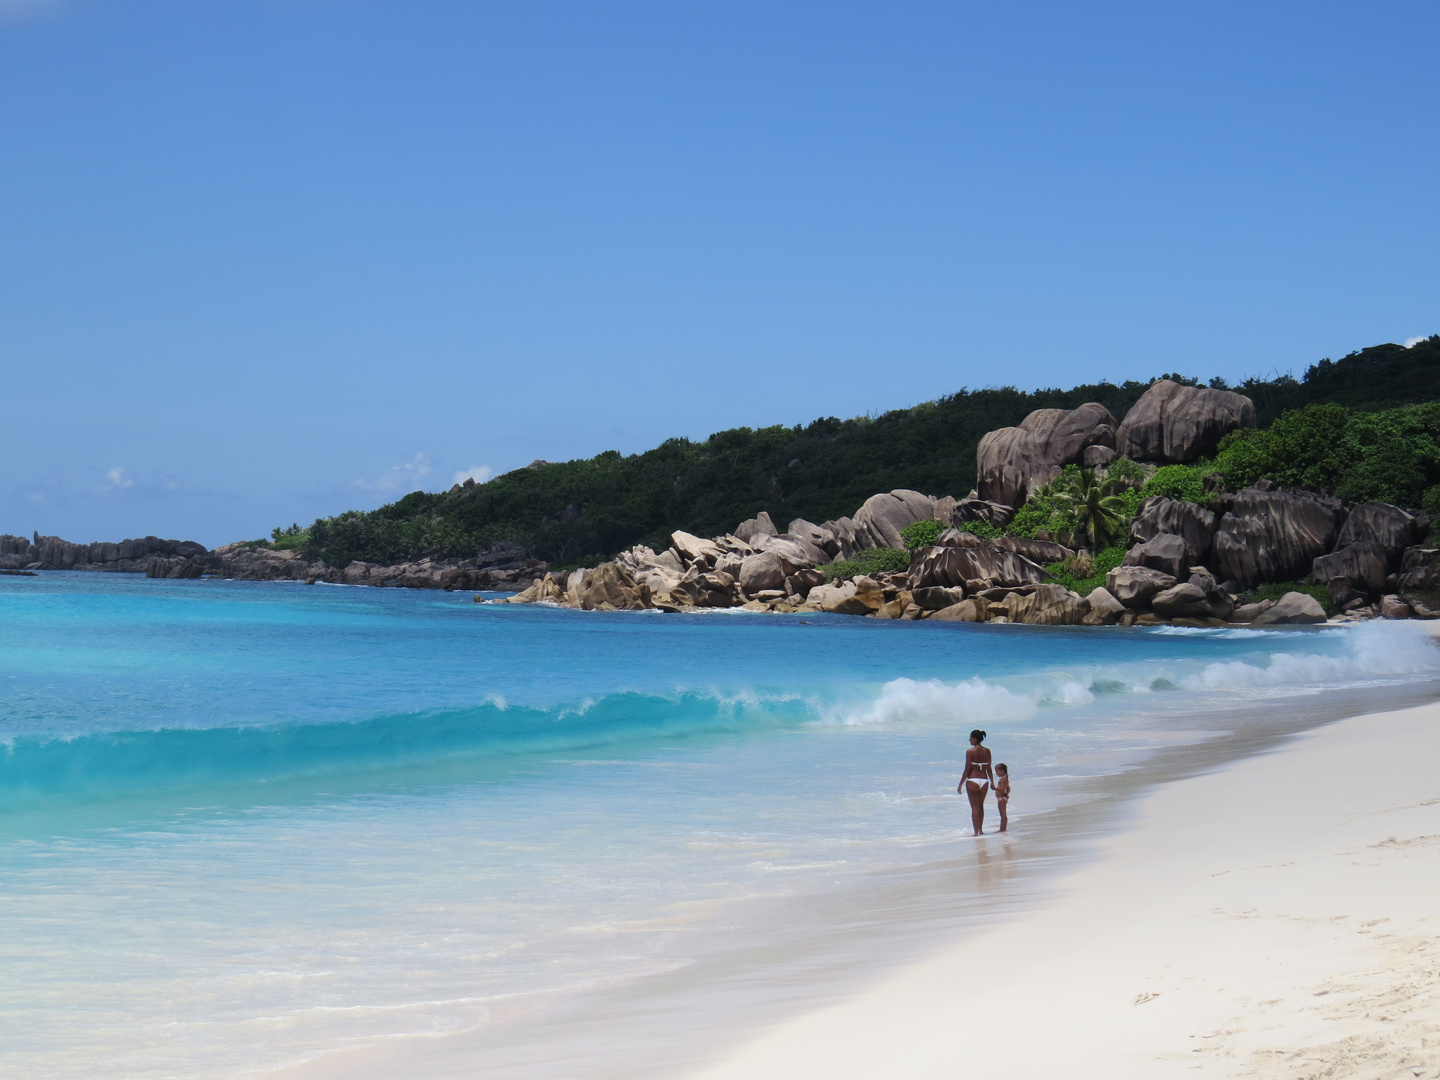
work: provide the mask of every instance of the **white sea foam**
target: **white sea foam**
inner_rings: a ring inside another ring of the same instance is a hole
[[[960,683],[946,683],[938,679],[920,680],[901,678],[886,683],[877,699],[865,709],[841,719],[846,724],[882,724],[923,716],[942,721],[1020,720],[1033,716],[1039,705],[1034,698],[1010,690],[977,677]]]
[[[957,682],[901,678],[885,683],[876,699],[839,717],[839,722],[852,725],[892,723],[918,719],[959,722],[1022,720],[1034,716],[1039,709],[1085,706],[1095,703],[1096,695],[1139,694],[1181,690],[1203,692],[1259,690],[1304,693],[1323,688],[1440,673],[1440,649],[1418,625],[1376,622],[1352,629],[1298,633],[1243,631],[1222,631],[1227,637],[1237,633],[1258,646],[1248,657],[1209,663],[1180,659],[1134,662],[1105,668],[1085,667],[1027,675],[1022,678],[974,678]],[[1301,636],[1315,644],[1315,651],[1289,651]]]

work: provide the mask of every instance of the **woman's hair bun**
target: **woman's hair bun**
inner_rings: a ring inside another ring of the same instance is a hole
[[[983,742],[987,734],[985,731],[978,729],[973,729],[970,737]]]

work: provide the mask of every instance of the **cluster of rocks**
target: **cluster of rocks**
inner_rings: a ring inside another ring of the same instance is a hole
[[[36,532],[32,539],[6,534],[0,536],[0,569],[23,570],[70,570],[145,573],[155,558],[188,558],[210,554],[207,548],[197,542],[162,539],[152,536],[115,542],[74,543],[52,536],[43,536]]]
[[[987,433],[977,451],[978,487],[963,499],[903,489],[873,495],[851,516],[817,524],[797,517],[781,531],[764,511],[713,539],[676,531],[664,552],[638,545],[595,568],[555,574],[515,543],[501,542],[469,559],[428,557],[391,566],[358,561],[339,568],[294,552],[244,542],[209,550],[199,543],[148,537],[116,543],[74,544],[57,538],[0,536],[0,571],[16,573],[45,569],[139,572],[155,578],[220,578],[466,590],[518,593],[496,602],[557,604],[588,610],[656,609],[672,612],[722,607],[781,612],[824,612],[892,619],[1073,625],[1218,625],[1323,622],[1326,610],[1310,595],[1297,591],[1256,603],[1242,602],[1257,585],[1308,578],[1324,586],[1342,618],[1440,618],[1440,550],[1420,546],[1431,521],[1394,506],[1373,502],[1348,509],[1336,498],[1262,482],[1237,493],[1214,491],[1211,509],[1162,497],[1145,499],[1130,527],[1124,563],[1107,572],[1104,585],[1082,596],[1054,582],[1044,567],[1078,554],[1057,539],[982,538],[1009,523],[1018,507],[1070,463],[1103,470],[1120,456],[1149,465],[1191,462],[1214,452],[1224,434],[1255,423],[1254,404],[1240,394],[1160,380],[1152,385],[1120,423],[1100,404],[1033,411],[1020,425]],[[902,531],[921,520],[940,523],[938,542],[910,553],[908,569],[832,582],[823,567],[871,548],[905,549]]]
[[[1120,455],[1147,464],[1185,463],[1213,453],[1226,433],[1256,423],[1253,402],[1239,394],[1159,380],[1119,422],[1097,403],[1032,412],[1019,426],[988,433],[977,450],[978,488],[963,500],[900,489],[871,497],[852,517],[817,524],[796,518],[781,533],[765,512],[710,540],[677,531],[664,552],[637,546],[596,568],[540,576],[522,593],[498,602],[547,603],[590,610],[687,610],[723,606],[779,612],[825,612],[882,618],[1059,625],[1264,625],[1326,621],[1326,609],[1312,595],[1297,590],[1257,602],[1242,602],[1257,585],[1314,576],[1346,618],[1437,616],[1440,603],[1440,551],[1417,547],[1430,522],[1395,506],[1368,503],[1348,511],[1337,499],[1315,493],[1282,491],[1265,481],[1237,493],[1215,491],[1212,509],[1163,497],[1145,499],[1132,523],[1123,564],[1107,572],[1105,584],[1082,596],[1051,580],[1043,566],[1072,558],[1077,552],[1053,540],[981,539],[974,523],[1003,527],[1029,496],[1073,463],[1103,470]],[[908,570],[830,583],[821,567],[869,547],[903,549],[902,529],[928,519],[944,526],[937,543],[911,553]]]
[[[996,429],[982,437],[977,450],[977,492],[981,499],[1018,507],[1070,464],[1099,469],[1122,457],[1139,462],[1186,464],[1214,454],[1222,437],[1237,428],[1256,426],[1256,411],[1250,399],[1234,392],[1178,384],[1169,380],[1157,380],[1119,422],[1099,403],[1086,403],[1074,410],[1048,409],[1032,411],[1019,426]]]
[[[146,572],[150,577],[195,578],[209,576],[237,580],[297,580],[312,584],[317,582],[384,587],[502,591],[522,589],[549,568],[543,561],[528,558],[523,548],[513,543],[501,543],[469,559],[427,557],[394,565],[353,561],[342,567],[332,567],[322,559],[308,560],[294,550],[273,550],[251,544],[242,543],[222,546],[211,552],[186,558],[153,560]]]
[[[192,579],[207,577],[257,581],[288,580],[397,587],[500,591],[518,591],[546,573],[547,563],[529,558],[523,548],[510,542],[497,544],[468,560],[428,558],[392,565],[354,561],[343,567],[331,567],[322,559],[308,560],[294,550],[274,550],[250,543],[229,544],[212,550],[197,542],[160,539],[153,536],[110,543],[78,544],[36,533],[32,540],[9,535],[0,536],[0,571],[69,570],[142,573],[151,578]]]

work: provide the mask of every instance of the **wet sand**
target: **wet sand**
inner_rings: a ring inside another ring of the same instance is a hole
[[[981,1077],[1438,1077],[1440,1067],[1440,704],[1355,717],[1299,734],[1272,749],[1215,771],[1156,787],[1138,801],[1130,827],[1104,840],[1102,857],[1061,881],[1056,902],[953,944],[845,1001],[781,1023],[687,1075],[702,1080],[976,1076]]]

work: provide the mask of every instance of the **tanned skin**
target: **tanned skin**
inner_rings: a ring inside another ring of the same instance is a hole
[[[993,781],[991,750],[982,745],[982,737],[972,734],[970,738],[970,748],[966,751],[964,772],[956,793],[965,793],[970,800],[973,830],[976,837],[982,834],[984,818],[984,799],[989,786]]]
[[[994,786],[1000,821],[999,832],[1006,832],[1008,827],[1007,809],[1010,792],[1010,783],[1008,773],[1008,767],[1003,763],[995,765],[996,780]]]

